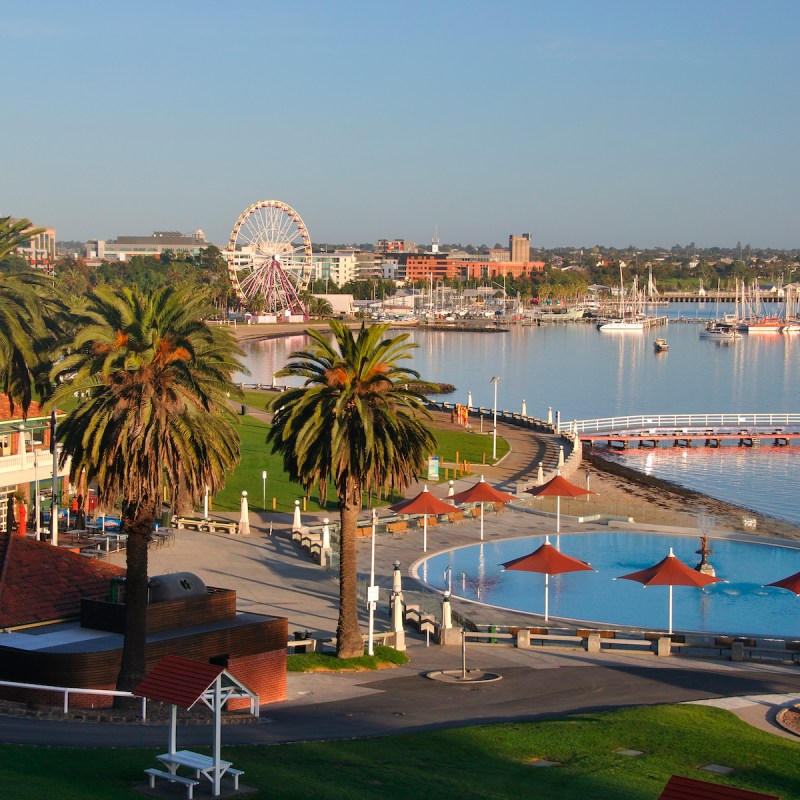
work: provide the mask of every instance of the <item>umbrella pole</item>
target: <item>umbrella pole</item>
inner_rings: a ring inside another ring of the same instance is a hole
[[[545,572],[545,612],[544,616],[546,623],[549,618],[549,574]]]
[[[480,518],[480,540],[483,541],[484,537],[484,505],[481,501],[480,508],[481,513]]]
[[[424,529],[423,536],[423,552],[427,552],[427,515],[423,515],[423,521],[424,519],[423,528]]]
[[[560,494],[557,498],[557,516],[556,539],[556,549],[560,550]]]
[[[669,625],[668,632],[671,637],[673,630],[673,616],[672,612],[673,608],[673,587],[671,583],[668,588],[669,588]]]

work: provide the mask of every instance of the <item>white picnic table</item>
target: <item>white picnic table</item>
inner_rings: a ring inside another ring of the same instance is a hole
[[[213,783],[214,759],[210,756],[187,750],[180,750],[174,753],[167,753],[156,756],[157,760],[163,763],[172,774],[176,774],[179,767],[184,767],[194,770],[197,778],[202,774]],[[220,759],[219,764],[222,775],[232,766],[232,762]]]

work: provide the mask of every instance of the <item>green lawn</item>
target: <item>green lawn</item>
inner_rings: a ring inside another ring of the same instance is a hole
[[[275,510],[281,512],[293,511],[295,499],[303,500],[304,492],[300,486],[290,481],[283,471],[281,458],[272,454],[265,441],[268,425],[249,414],[238,417],[242,460],[226,482],[226,487],[212,499],[212,510],[236,511],[240,508],[241,490],[247,490],[250,509],[260,510],[264,507],[262,471],[267,470],[266,497],[266,510],[272,510],[275,497]],[[479,475],[484,452],[491,459],[491,437],[460,430],[437,430],[435,431],[438,442],[437,454],[441,462],[439,482],[462,475],[455,475],[452,467],[443,465],[455,463],[457,454],[460,462],[469,461],[472,475]],[[263,410],[273,394],[268,392],[246,391],[244,403],[249,409]],[[326,510],[319,505],[316,493],[307,501],[306,510],[312,512],[327,510],[333,513],[336,509],[335,496],[330,492]],[[498,459],[508,451],[508,443],[499,436],[497,442]],[[400,497],[393,497],[384,502],[395,502]],[[425,480],[425,475],[420,475],[420,481]]]
[[[781,796],[784,800],[800,797],[800,765],[797,743],[749,727],[727,711],[699,706],[661,706],[558,718],[543,722],[487,726],[359,740],[271,746],[223,747],[223,756],[245,771],[241,783],[259,788],[252,798],[325,798],[347,800],[392,800],[411,797],[415,800],[536,798],[540,800],[655,800],[672,773]],[[25,800],[54,797],[64,800],[142,797],[130,788],[143,782],[143,769],[155,765],[156,749],[63,749],[1,745],[0,750],[0,782],[4,797]],[[708,762],[735,767],[733,775],[718,778],[697,769]],[[536,768],[530,765],[539,758],[558,762],[559,766]],[[620,748],[645,751],[636,759],[615,752]]]

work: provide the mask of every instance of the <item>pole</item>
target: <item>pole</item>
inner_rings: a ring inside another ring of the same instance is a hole
[[[52,537],[52,546],[58,546],[58,494],[57,490],[58,472],[58,454],[56,442],[57,424],[55,408],[51,415],[51,440],[50,444],[53,457],[52,470],[52,492],[51,515]]]
[[[266,470],[262,470],[262,509],[266,511],[266,488],[267,476],[268,474]]]
[[[369,623],[368,652],[370,656],[374,655],[374,620],[375,602],[374,598],[375,580],[375,545],[376,523],[376,509],[373,508],[372,513],[371,544],[370,577],[370,583],[368,595]]]
[[[493,417],[493,449],[492,456],[493,460],[496,460],[497,423],[497,389],[500,378],[497,376],[493,376],[490,382],[494,384],[494,394]]]
[[[209,511],[209,488],[210,487],[206,486],[204,496],[204,519],[208,519]]]

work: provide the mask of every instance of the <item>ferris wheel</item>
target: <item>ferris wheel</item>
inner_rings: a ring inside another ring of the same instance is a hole
[[[278,315],[286,313],[306,316],[299,294],[308,288],[311,279],[312,255],[311,241],[303,221],[295,210],[281,201],[268,200],[254,203],[242,212],[233,227],[226,252],[229,278],[240,302],[251,309]]]

